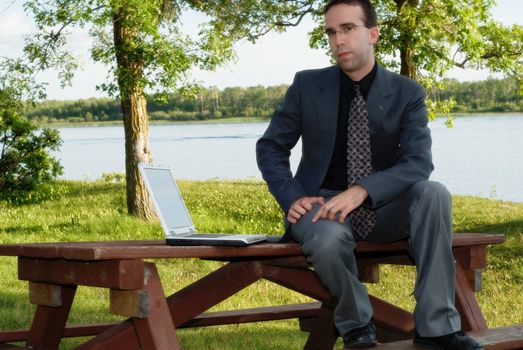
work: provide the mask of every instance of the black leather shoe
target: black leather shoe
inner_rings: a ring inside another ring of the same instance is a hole
[[[420,337],[416,331],[413,342],[415,345],[424,348],[434,349],[451,350],[484,350],[483,345],[478,342],[461,331],[443,336],[435,337]]]
[[[375,329],[374,325],[371,320],[367,325],[360,328],[353,329],[348,332],[343,336],[344,344],[344,350],[350,349],[374,347],[378,342],[375,333]]]

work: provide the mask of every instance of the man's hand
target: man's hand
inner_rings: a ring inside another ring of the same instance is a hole
[[[312,222],[317,222],[320,218],[324,218],[332,220],[335,220],[338,213],[338,222],[343,223],[350,212],[362,205],[365,200],[368,196],[367,190],[363,187],[359,185],[354,185],[331,199],[321,207],[312,220]]]
[[[302,197],[294,202],[291,206],[288,212],[287,217],[287,221],[292,224],[294,224],[305,214],[312,209],[313,204],[317,204],[324,205],[324,197]]]

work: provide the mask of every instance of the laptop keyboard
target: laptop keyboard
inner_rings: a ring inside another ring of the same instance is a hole
[[[208,238],[216,238],[228,236],[230,235],[226,234],[212,234],[198,233],[194,233],[187,236],[193,237]]]

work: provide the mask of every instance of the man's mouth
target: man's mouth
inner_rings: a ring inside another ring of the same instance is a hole
[[[337,52],[337,56],[339,59],[343,59],[347,57],[353,53],[350,51],[339,51]]]

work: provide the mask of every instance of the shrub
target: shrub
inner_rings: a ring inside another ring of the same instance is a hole
[[[0,93],[0,196],[5,198],[15,194],[18,198],[21,192],[29,192],[35,190],[38,186],[54,179],[62,173],[62,167],[56,159],[49,154],[50,151],[56,151],[62,143],[58,131],[48,128],[39,129],[34,123],[21,116],[22,104],[16,97],[15,93],[9,89],[2,89]]]

